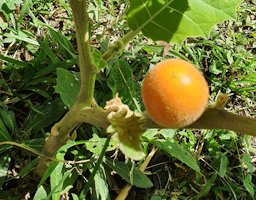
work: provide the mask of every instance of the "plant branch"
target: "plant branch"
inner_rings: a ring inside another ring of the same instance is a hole
[[[73,16],[76,28],[76,36],[78,48],[79,62],[81,82],[80,83],[80,90],[77,99],[77,103],[80,104],[80,103],[85,105],[90,106],[93,98],[95,81],[97,71],[97,67],[94,62],[91,52],[90,47],[90,42],[89,23],[89,19],[87,11],[87,0],[70,0],[70,4],[73,12]]]
[[[69,135],[74,129],[77,126],[83,121],[87,121],[93,124],[94,123],[99,124],[103,127],[103,124],[99,123],[95,117],[90,120],[90,116],[84,114],[83,109],[92,105],[97,68],[92,57],[90,48],[89,25],[89,19],[87,11],[87,0],[70,0],[70,4],[72,9],[74,20],[76,28],[76,36],[78,48],[79,61],[80,73],[80,90],[75,103],[71,109],[64,116],[61,120],[52,127],[50,136],[47,139],[44,145],[43,149],[43,153],[45,156],[40,159],[37,167],[36,172],[41,177],[51,161],[47,157],[52,157],[59,148],[67,142]],[[81,120],[82,116],[85,119]],[[91,113],[88,110],[87,113]]]
[[[71,109],[64,116],[61,120],[52,127],[51,133],[46,142],[43,148],[43,153],[45,156],[41,158],[37,167],[36,172],[39,176],[42,176],[50,161],[47,157],[52,157],[55,153],[61,146],[65,144],[69,137],[69,135],[73,130],[73,129],[81,123],[89,123],[96,126],[101,127],[106,129],[109,123],[107,119],[108,113],[101,108],[97,107],[91,107],[94,93],[95,81],[98,70],[91,53],[90,44],[89,23],[89,19],[87,11],[87,0],[70,0],[70,3],[76,28],[76,36],[78,48],[79,61],[80,73],[80,90],[75,103]],[[140,30],[128,32],[124,37],[117,41],[112,45],[110,45],[103,57],[106,61],[114,55],[123,50],[124,46],[138,34]]]
[[[229,112],[223,109],[219,110],[220,109],[208,108],[204,113],[197,121],[187,127],[190,128],[211,129],[224,129],[231,130],[235,132],[243,134],[247,134],[256,136],[256,118],[253,118],[240,115]]]
[[[232,113],[223,109],[207,108],[200,118],[192,124],[183,129],[221,129],[233,131],[238,133],[251,135],[256,136],[256,118],[247,117]],[[85,109],[82,115],[85,116],[90,116],[94,115],[99,117],[99,119],[94,119],[90,117],[86,118],[80,118],[85,123],[89,123],[105,128],[110,124],[107,118],[108,113],[106,110],[97,108],[98,109],[91,108],[89,109]],[[145,113],[146,117],[146,128],[160,128],[164,129],[167,127],[162,127],[153,122]]]
[[[209,108],[206,109],[206,110],[199,119],[192,124],[183,128],[208,129],[222,129],[234,131],[238,133],[246,134],[256,136],[256,119],[254,118],[243,116],[229,112],[223,109]],[[161,128],[161,127],[148,118],[147,121],[147,128]]]
[[[42,154],[46,156],[41,157],[35,173],[42,176],[50,161],[49,157],[53,156],[59,148],[67,142],[70,133],[81,123],[87,123],[106,129],[109,124],[108,117],[109,112],[99,107],[93,105],[93,99],[96,75],[98,71],[97,67],[94,62],[91,52],[90,46],[89,19],[87,11],[87,0],[70,0],[70,4],[72,9],[76,30],[76,36],[78,48],[80,73],[80,90],[74,105],[62,119],[52,127],[51,133],[44,145]],[[185,128],[216,129],[222,129],[231,130],[237,132],[256,136],[256,119],[237,115],[224,110],[213,108],[208,108],[198,120],[194,123]],[[118,40],[108,47],[107,51],[103,54],[103,59],[107,61],[112,57],[122,51],[125,45],[129,43],[140,31],[140,29],[128,32],[124,37]],[[156,124],[146,116],[146,128],[163,128]]]
[[[140,29],[138,29],[135,31],[132,30],[130,31],[121,38],[113,43],[113,44],[109,46],[105,53],[103,55],[103,59],[107,61],[108,60],[115,55],[122,51],[125,46],[140,32]]]

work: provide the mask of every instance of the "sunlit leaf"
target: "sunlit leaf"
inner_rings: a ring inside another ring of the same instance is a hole
[[[33,200],[37,200],[46,199],[47,195],[46,188],[45,190],[44,186],[40,186],[37,190],[34,196]]]
[[[92,152],[93,153],[97,154],[99,155],[102,151],[103,148],[106,141],[106,138],[101,138],[97,135],[95,133],[92,138],[85,142],[86,149]],[[115,149],[117,147],[118,143],[118,142],[114,140],[110,140],[109,147],[108,145],[107,151],[111,151]]]
[[[103,168],[99,168],[99,169],[95,175],[94,179],[95,185],[95,191],[96,195],[95,193],[97,199],[101,199],[110,200],[110,195],[107,183],[105,172],[104,172]]]
[[[235,17],[236,8],[241,0],[200,0],[202,1],[194,0],[130,0],[130,7],[127,14],[128,22],[129,26],[135,31],[141,30],[144,35],[154,40],[163,40],[169,42],[181,43],[187,36],[199,36],[206,37],[214,25],[226,19],[234,19]]]
[[[54,200],[58,200],[60,196],[60,192],[62,191],[63,183],[62,178],[63,180],[64,173],[63,171],[64,163],[58,163],[58,164],[52,172],[50,176],[51,189],[52,195],[52,199]]]
[[[168,140],[164,140],[160,139],[162,140],[154,140],[148,141],[163,150],[171,156],[172,156],[179,160],[185,164],[189,167],[193,169],[197,172],[200,172],[200,168],[196,160],[189,151],[188,151],[183,147],[176,143],[176,142]]]

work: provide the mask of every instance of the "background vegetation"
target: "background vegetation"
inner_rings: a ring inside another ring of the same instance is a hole
[[[247,200],[255,198],[255,138],[225,130],[148,130],[143,136],[145,153],[150,153],[152,145],[161,146],[156,142],[164,140],[162,149],[156,152],[145,172],[148,178],[137,170],[138,163],[127,162],[122,154],[116,148],[116,143],[112,142],[107,150],[107,154],[92,181],[89,177],[95,167],[106,140],[105,131],[86,124],[79,126],[73,136],[77,141],[71,140],[59,150],[53,162],[41,181],[32,175],[38,160],[37,151],[41,150],[50,127],[66,113],[70,102],[63,102],[59,95],[64,84],[72,83],[77,84],[79,79],[79,69],[77,64],[75,32],[69,5],[65,0],[49,1],[17,0],[13,1],[2,0],[0,6],[0,141],[12,141],[17,145],[0,145],[0,199],[60,199],[79,199],[114,199],[127,182],[132,182],[134,186],[129,194],[129,199],[242,199]],[[141,82],[149,67],[165,58],[176,57],[188,60],[200,68],[209,83],[211,95],[210,103],[214,102],[219,93],[226,93],[229,97],[226,109],[239,114],[255,117],[256,59],[255,33],[256,29],[256,2],[247,0],[239,6],[237,21],[226,21],[213,28],[209,38],[188,38],[181,46],[174,44],[167,44],[161,41],[153,42],[140,35],[127,46],[122,54],[109,61],[109,68],[103,70],[97,75],[95,97],[100,106],[105,106],[105,102],[110,99],[118,92],[123,102],[133,110],[144,110],[140,94]],[[92,47],[103,52],[107,46],[128,31],[125,15],[128,6],[124,0],[94,1],[89,2],[89,14],[93,25],[89,28],[92,30],[91,43]],[[200,174],[194,165],[196,159],[201,169]],[[93,183],[89,191],[88,177]],[[172,150],[164,148],[172,143]],[[176,158],[185,155],[185,160]],[[186,156],[188,152],[194,157]],[[65,158],[66,162],[58,162]],[[73,90],[68,92],[78,93]]]

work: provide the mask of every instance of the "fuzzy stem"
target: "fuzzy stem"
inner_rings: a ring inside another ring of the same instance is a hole
[[[85,105],[90,106],[93,98],[95,81],[97,71],[97,67],[95,64],[91,54],[89,36],[89,19],[87,11],[87,1],[85,0],[70,0],[70,4],[73,12],[74,21],[76,26],[76,36],[78,48],[79,61],[80,71],[81,82],[80,85],[80,90],[77,99],[77,103],[80,104],[80,103]]]
[[[256,137],[256,118],[248,117],[235,114],[223,109],[207,108],[200,118],[196,121],[183,129],[221,129],[233,131],[238,133],[251,135]],[[85,110],[83,114],[84,118],[79,119],[86,123],[90,123],[94,125],[96,124],[100,127],[105,128],[108,126],[109,122],[107,118],[108,112],[105,110],[98,108],[97,109],[91,108],[92,110],[89,112]],[[153,122],[146,114],[145,118],[146,122],[145,129],[156,128],[160,128],[165,129],[169,127],[162,127]],[[94,118],[89,118],[93,115],[98,116],[98,119]]]
[[[78,48],[80,73],[80,90],[75,103],[66,115],[57,123],[52,127],[51,133],[44,145],[43,149],[43,153],[45,156],[40,159],[36,170],[36,174],[42,176],[50,162],[48,158],[53,156],[59,148],[67,142],[69,135],[73,130],[77,126],[83,121],[87,120],[93,124],[94,121],[89,119],[88,117],[82,120],[84,108],[91,106],[94,94],[94,90],[97,68],[92,57],[90,48],[89,27],[89,19],[87,11],[87,0],[70,0],[70,4],[72,9],[74,20],[76,28],[76,36]]]
[[[135,37],[137,36],[140,31],[140,29],[138,29],[134,31],[132,30],[130,31],[120,39],[116,41],[111,45],[110,45],[106,51],[103,55],[103,59],[107,61],[108,60],[113,56],[119,52],[121,52],[125,46],[126,45]]]
[[[206,109],[206,110],[199,119],[190,125],[183,128],[192,129],[190,128],[199,129],[221,129],[230,130],[238,133],[251,135],[256,136],[256,119],[254,118],[243,116],[229,112],[223,109],[209,108]],[[161,128],[161,127],[148,118],[146,127],[149,128]]]
[[[187,127],[189,128],[210,129],[224,129],[231,130],[238,133],[251,135],[256,136],[256,119],[254,118],[243,116],[229,112],[223,109],[219,109],[209,108],[204,113],[197,121]]]

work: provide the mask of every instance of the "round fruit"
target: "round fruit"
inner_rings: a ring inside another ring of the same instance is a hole
[[[204,111],[208,103],[209,93],[208,85],[202,74],[189,62],[179,59],[168,59],[170,60],[163,61],[157,64],[147,72],[142,84],[142,95],[145,108],[150,118],[156,123],[164,127],[175,128],[179,128],[184,127],[192,123],[198,119]]]

